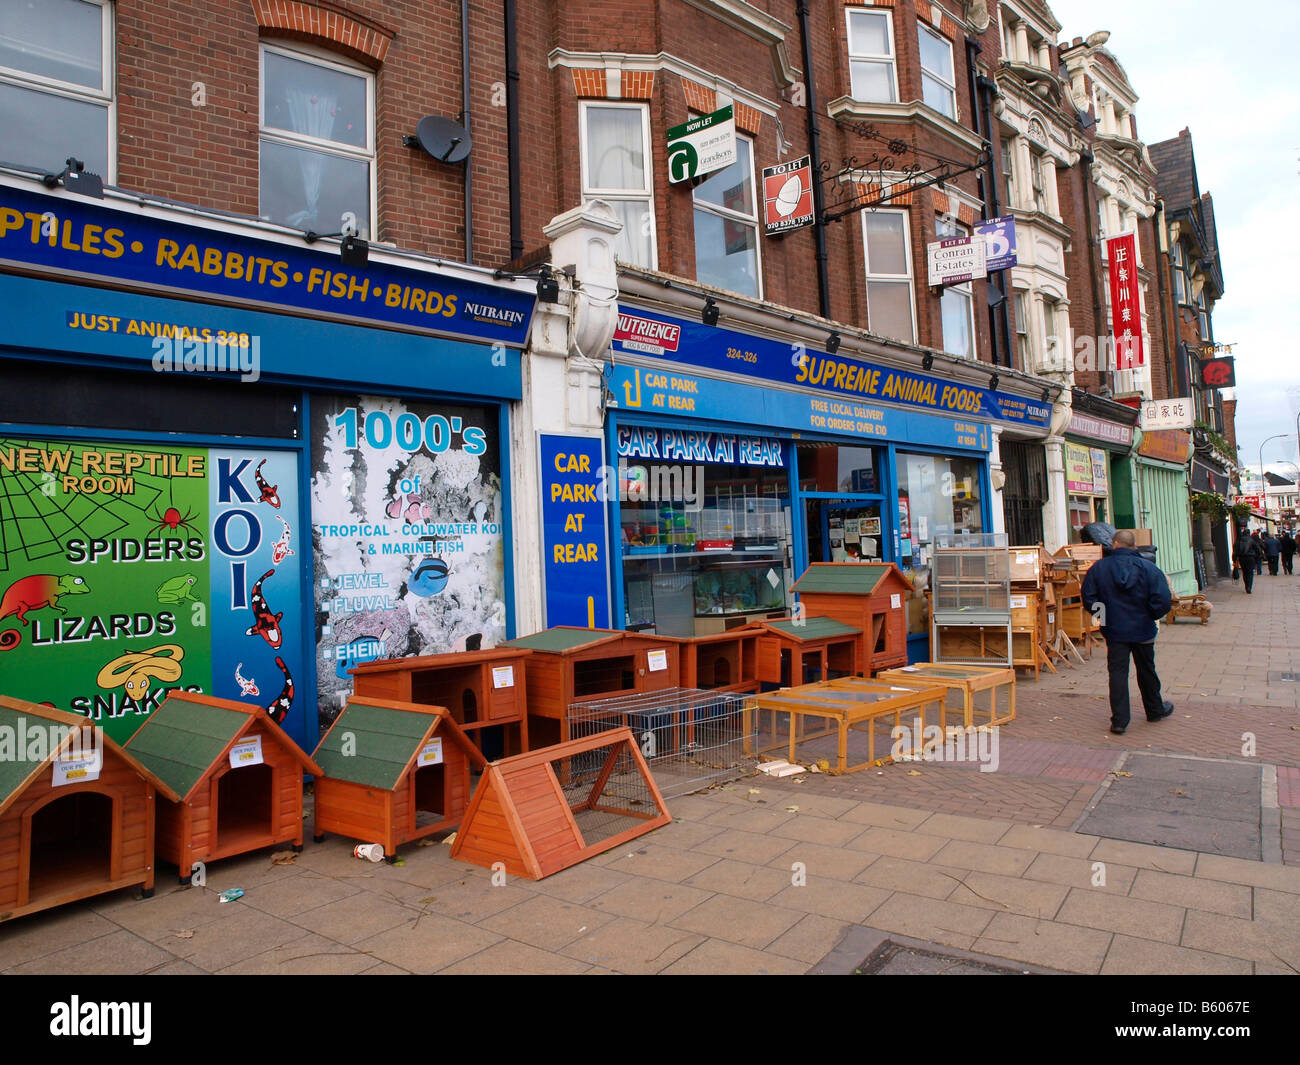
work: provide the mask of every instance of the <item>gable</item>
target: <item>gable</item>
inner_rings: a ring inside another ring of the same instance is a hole
[[[138,760],[182,797],[186,797],[242,729],[254,719],[249,714],[221,707],[169,698],[151,715],[127,744],[127,748]]]
[[[353,696],[322,741],[312,757],[326,776],[384,790],[394,789],[407,767],[441,717],[438,713],[395,709],[359,701]]]

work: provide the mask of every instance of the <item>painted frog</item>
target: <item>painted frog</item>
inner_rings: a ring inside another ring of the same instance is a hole
[[[159,603],[173,604],[182,602],[186,600],[198,601],[192,592],[192,586],[196,583],[196,579],[193,575],[185,574],[168,579],[159,586],[156,592]]]

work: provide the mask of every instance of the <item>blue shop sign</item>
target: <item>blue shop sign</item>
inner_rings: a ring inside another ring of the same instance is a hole
[[[987,422],[927,414],[827,396],[748,385],[683,373],[664,373],[646,367],[612,366],[608,372],[608,387],[616,399],[609,405],[630,413],[685,416],[707,421],[734,422],[742,417],[748,425],[791,430],[795,432],[851,436],[862,442],[909,444],[989,452],[991,428]],[[665,430],[652,438],[665,454],[649,456],[674,461],[709,461],[688,456],[703,453],[731,440],[736,455],[743,437],[728,437],[724,434]],[[624,430],[620,424],[619,452],[637,445],[636,457],[645,457],[645,438]]]
[[[973,420],[1046,427],[1051,417],[1051,404],[1009,393],[950,381],[934,376],[808,350],[803,344],[792,345],[639,309],[621,310],[613,342],[614,352],[654,356],[677,363],[690,370],[711,370],[745,375],[789,386],[812,388],[859,404],[884,403]],[[674,371],[664,370],[664,383],[670,383]],[[677,407],[677,413],[689,413],[685,407]]]
[[[0,264],[105,280],[124,286],[137,286],[243,304],[256,304],[511,346],[524,346],[535,299],[532,293],[373,261],[360,269],[344,267],[337,254],[173,221],[71,195],[55,197],[0,184]]]
[[[543,544],[542,548],[547,626],[608,627],[610,616],[607,551],[606,502],[615,487],[612,472],[604,464],[601,438],[540,434],[539,443],[542,501]]]

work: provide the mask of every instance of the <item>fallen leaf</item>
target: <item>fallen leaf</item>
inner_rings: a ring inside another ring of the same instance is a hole
[[[914,770],[909,770],[907,775],[914,776],[918,776],[922,775],[920,771]]]
[[[1170,794],[1180,796],[1186,796],[1187,794],[1184,790],[1176,788],[1174,789],[1170,789]]]
[[[1126,771],[1111,771],[1111,775],[1118,777],[1131,777],[1133,773]]]
[[[274,865],[285,865],[292,864],[296,861],[297,854],[292,851],[282,851],[274,853],[271,857],[271,863]]]
[[[759,794],[761,789],[756,788],[748,788],[748,794]]]
[[[173,934],[175,938],[186,940],[193,938],[194,934],[195,934],[193,930],[186,929],[184,930],[175,931]]]
[[[417,846],[422,847],[427,847],[435,845],[436,841],[426,837],[417,841]]]
[[[785,808],[787,812],[791,813],[795,813],[799,812],[799,805],[790,805]]]
[[[420,903],[426,905],[436,901],[437,896],[429,896],[419,900]]]

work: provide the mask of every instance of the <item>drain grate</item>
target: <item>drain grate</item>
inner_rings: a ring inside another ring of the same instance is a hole
[[[855,968],[855,974],[864,975],[1024,975],[1026,970],[987,962],[886,940]]]

